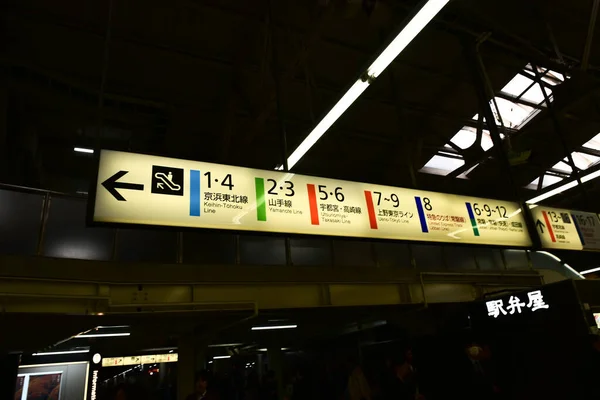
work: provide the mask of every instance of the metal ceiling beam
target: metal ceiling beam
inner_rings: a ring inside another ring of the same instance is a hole
[[[593,0],[592,10],[591,11],[586,40],[582,58],[581,69],[586,72],[589,66],[589,61],[592,43],[598,11],[600,3],[600,0]]]
[[[570,148],[565,137],[565,133],[560,122],[557,114],[554,108],[555,108],[544,87],[540,82],[542,81],[542,77],[536,65],[532,64],[538,83],[543,94],[546,105],[554,127],[554,131],[562,147],[564,154],[568,161],[568,163],[572,170],[571,172],[578,184],[586,201],[587,201],[587,197],[586,190],[581,182],[579,170],[575,164],[571,153],[569,150]]]

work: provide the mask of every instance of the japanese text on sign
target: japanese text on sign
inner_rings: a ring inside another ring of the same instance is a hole
[[[510,296],[506,305],[502,299],[487,301],[486,304],[488,316],[495,318],[497,318],[502,315],[522,314],[523,309],[528,309],[534,312],[543,309],[548,309],[549,305],[545,303],[543,296],[540,290],[527,293],[527,298],[528,302],[521,301],[517,295]]]

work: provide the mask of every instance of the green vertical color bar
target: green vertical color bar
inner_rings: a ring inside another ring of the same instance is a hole
[[[257,221],[267,221],[266,208],[265,199],[264,178],[255,178],[255,186],[256,196],[257,208],[256,206],[257,214]]]

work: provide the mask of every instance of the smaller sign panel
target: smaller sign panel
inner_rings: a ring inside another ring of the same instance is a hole
[[[593,213],[537,206],[533,205],[530,209],[536,229],[541,241],[542,247],[549,249],[557,249],[580,250],[600,251],[600,220],[597,214]]]
[[[176,353],[171,353],[167,354],[161,354],[156,356],[157,363],[177,362],[178,360],[178,354]]]
[[[124,357],[124,365],[137,365],[141,364],[141,356],[126,356],[128,357]]]
[[[142,364],[152,364],[157,362],[157,355],[143,355],[142,358]]]
[[[122,357],[117,357],[113,358],[104,358],[102,361],[102,366],[104,367],[117,366],[123,366],[124,364],[124,358]]]

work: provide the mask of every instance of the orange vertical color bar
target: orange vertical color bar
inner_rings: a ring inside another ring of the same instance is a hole
[[[377,219],[375,213],[374,206],[372,198],[372,193],[369,191],[365,190],[364,192],[365,196],[368,213],[370,225],[371,229],[378,229]]]
[[[314,225],[319,225],[318,205],[317,204],[316,192],[314,184],[307,184],[308,195],[310,208],[311,224]]]

